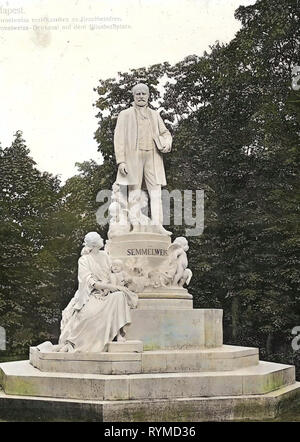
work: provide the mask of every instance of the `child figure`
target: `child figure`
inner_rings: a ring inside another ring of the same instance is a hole
[[[143,213],[142,210],[148,208],[148,199],[147,194],[139,189],[131,192],[128,199],[129,205],[129,218],[133,229],[131,230],[134,232],[147,231],[149,226],[151,222],[150,218]]]
[[[178,285],[182,287],[185,283],[188,285],[191,279],[192,275],[191,270],[187,268],[188,262],[186,253],[189,249],[188,242],[185,237],[177,237],[174,241],[169,248],[170,262],[170,273],[173,277],[173,285]]]
[[[120,203],[116,201],[114,201],[110,204],[109,209],[109,213],[111,217],[108,234],[108,238],[111,239],[115,236],[124,234],[129,232],[130,230],[130,225],[127,219],[127,210],[123,209]]]
[[[113,259],[111,266],[111,271],[110,280],[112,285],[120,286],[120,290],[125,293],[127,299],[128,305],[132,308],[136,308],[137,306],[138,297],[131,288],[128,287],[128,284],[132,282],[132,278],[130,276],[123,268],[123,262],[119,259]]]
[[[128,276],[123,267],[123,262],[119,259],[114,259],[111,264],[111,277],[110,275],[111,284],[124,286],[127,282]]]

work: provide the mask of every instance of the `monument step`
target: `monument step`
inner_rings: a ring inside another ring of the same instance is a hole
[[[206,349],[172,350],[147,351],[142,354],[142,373],[170,373],[193,372],[218,371],[230,371],[249,366],[253,366],[259,364],[259,354],[258,349],[253,348],[224,345],[218,348]]]
[[[211,371],[228,371],[258,364],[258,349],[252,348],[225,345],[214,349],[169,350],[139,352],[129,351],[133,348],[138,348],[135,340],[122,343],[112,342],[109,346],[109,352],[97,353],[66,353],[46,352],[40,351],[35,347],[31,347],[30,352],[30,361],[33,366],[45,372],[81,373],[92,374],[118,374],[141,373],[171,373]],[[142,343],[140,343],[140,350],[142,347]]]
[[[143,352],[143,343],[142,341],[134,340],[126,340],[128,341],[120,342],[109,342],[107,345],[107,352],[112,353],[132,353],[130,352],[136,353],[134,352],[139,353]]]
[[[181,398],[163,399],[129,400],[109,401],[50,398],[34,396],[17,396],[9,395],[0,390],[0,419],[18,421],[60,421],[86,421],[123,422],[193,422],[216,421],[234,421],[257,420],[261,421],[276,418],[282,410],[286,411],[297,403],[300,397],[300,383],[298,382],[269,393],[257,395]]]
[[[165,373],[118,375],[101,375],[62,373],[45,373],[35,368],[27,361],[0,363],[0,384],[6,394],[92,400],[113,400],[154,399],[206,397],[224,396],[257,395],[264,394],[295,383],[295,370],[293,366],[279,364],[267,362],[261,362],[257,365],[232,371],[220,372]]]

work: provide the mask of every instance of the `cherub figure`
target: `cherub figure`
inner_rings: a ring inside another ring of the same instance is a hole
[[[166,287],[170,284],[171,280],[167,273],[164,273],[157,270],[153,270],[149,272],[148,277],[150,278],[151,284],[154,288],[165,287]]]
[[[186,282],[187,286],[191,280],[192,274],[191,270],[187,268],[188,262],[186,253],[189,248],[187,239],[183,237],[177,237],[174,241],[169,248],[170,261],[170,269],[169,273],[171,273],[173,277],[172,285],[178,285],[182,287]]]
[[[113,259],[112,263],[111,264],[111,269],[110,282],[115,285],[120,285],[125,286],[128,280],[129,275],[124,271],[124,269],[123,262],[119,259]]]
[[[119,259],[113,259],[111,266],[110,283],[117,286],[122,287],[122,290],[126,293],[128,305],[132,308],[136,308],[137,302],[137,295],[134,294],[135,290],[129,285],[132,281],[132,279],[128,273],[124,269],[123,262]]]
[[[113,201],[110,205],[108,210],[111,217],[109,229],[108,234],[108,238],[110,239],[117,235],[119,235],[127,233],[130,231],[130,225],[128,222],[126,209],[123,209],[120,203],[116,201]]]
[[[148,209],[148,199],[147,194],[143,191],[137,188],[137,190],[130,192],[128,200],[129,206],[129,219],[131,224],[133,228],[132,232],[147,231],[147,227],[151,224],[150,218],[141,211],[146,208]]]
[[[184,284],[189,285],[191,279],[193,274],[192,275],[192,271],[188,268],[184,270],[183,274],[178,283],[179,286],[182,287],[183,287]]]
[[[127,200],[126,191],[124,195],[124,188],[122,192],[122,190],[120,185],[115,182],[112,186],[112,188],[111,201],[119,203],[122,208],[126,209],[127,207]]]
[[[146,264],[143,258],[144,257],[139,257],[131,259],[127,262],[127,267],[129,272],[131,276],[130,283],[128,286],[132,291],[137,292],[142,292],[149,284],[149,280],[147,276],[144,272],[144,267],[145,269]]]

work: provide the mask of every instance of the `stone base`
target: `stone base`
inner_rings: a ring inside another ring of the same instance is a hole
[[[178,373],[193,372],[216,371],[229,371],[247,367],[253,366],[258,364],[258,349],[233,346],[223,346],[217,349],[195,350],[172,350],[139,352],[135,351],[130,352],[130,348],[137,348],[137,345],[132,340],[127,343],[110,343],[109,349],[116,352],[90,353],[66,353],[48,352],[40,351],[35,347],[30,347],[30,363],[35,367],[44,372],[70,373],[103,374],[156,373]]]
[[[0,418],[5,419],[5,413],[10,417],[19,410],[24,420],[31,412],[33,420],[40,415],[45,420],[57,419],[100,420],[109,422],[178,421],[212,421],[274,418],[281,410],[288,407],[300,397],[300,384],[295,382],[295,370],[293,366],[258,361],[258,349],[229,346],[223,346],[217,349],[171,350],[137,352],[112,351],[95,354],[65,353],[47,353],[31,348],[31,362],[41,369],[36,368],[27,361],[11,362],[0,364],[0,386],[3,390],[0,394]],[[124,350],[126,344],[112,343],[110,350]],[[103,370],[104,364],[108,374],[89,374],[88,370]],[[128,348],[138,350],[140,343],[127,343]],[[85,373],[73,372],[77,370]]]
[[[287,410],[300,400],[300,382],[289,386],[281,388],[273,392],[260,395],[207,397],[189,398],[178,398],[154,400],[149,399],[139,400],[102,401],[98,400],[88,401],[40,397],[16,396],[9,395],[0,390],[0,419],[16,421],[72,421],[135,422],[174,422],[237,421],[253,420],[258,421],[273,419],[279,416],[281,412]]]
[[[233,396],[258,395],[265,394],[295,383],[295,370],[293,366],[265,362],[261,362],[257,365],[230,371],[216,371],[177,373],[160,373],[119,375],[64,373],[43,372],[35,368],[27,361],[19,361],[0,364],[0,383],[5,393],[10,395],[35,396],[58,398],[88,400],[107,400],[111,401],[128,400],[163,399]]]

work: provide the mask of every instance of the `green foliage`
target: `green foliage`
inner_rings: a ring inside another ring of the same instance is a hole
[[[36,169],[22,138],[22,133],[18,131],[11,146],[0,151],[1,170],[0,177],[0,203],[1,207],[0,220],[0,235],[2,248],[0,268],[0,325],[6,328],[9,348],[13,351],[17,350],[22,351],[22,347],[26,346],[35,339],[39,340],[46,330],[50,331],[55,311],[57,317],[56,293],[52,289],[55,285],[51,274],[46,271],[53,268],[53,257],[43,249],[50,239],[50,235],[47,227],[59,204],[59,181],[47,173],[41,173]],[[38,322],[33,322],[33,318],[39,318]]]

